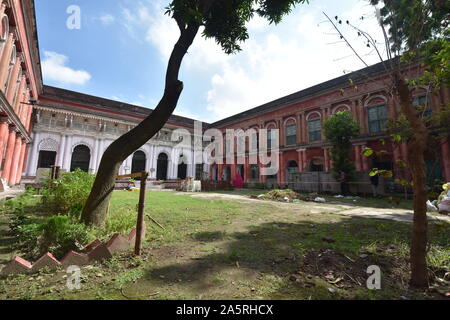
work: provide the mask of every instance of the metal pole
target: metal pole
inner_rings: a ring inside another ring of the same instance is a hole
[[[136,231],[135,254],[139,256],[141,254],[142,234],[144,220],[145,200],[146,184],[148,176],[148,172],[143,172],[141,178],[140,194],[139,198],[138,211],[137,224]]]

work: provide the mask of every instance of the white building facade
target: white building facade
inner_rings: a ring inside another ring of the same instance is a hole
[[[50,87],[45,87],[43,95],[35,106],[35,112],[34,125],[32,133],[33,142],[28,150],[29,154],[25,177],[36,177],[39,168],[49,168],[54,165],[59,166],[62,171],[69,172],[79,168],[94,174],[97,172],[103,153],[113,141],[137,125],[151,110],[139,107]],[[209,169],[207,163],[203,164],[202,156],[196,156],[193,146],[193,138],[180,140],[179,135],[194,135],[194,120],[181,117],[174,116],[158,134],[126,159],[120,168],[119,174],[126,174],[145,171],[149,172],[149,179],[160,180],[183,179],[187,177],[202,179]],[[58,100],[45,97],[45,90],[58,94]],[[68,93],[75,95],[71,97]]]

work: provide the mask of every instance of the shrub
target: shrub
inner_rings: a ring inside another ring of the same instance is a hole
[[[59,179],[49,181],[46,188],[42,192],[43,196],[42,201],[43,204],[51,213],[56,214],[69,215],[78,218],[80,217],[83,207],[88,197],[94,181],[95,176],[91,175],[78,169],[76,171],[69,173],[63,173]]]
[[[58,258],[60,258],[70,250],[78,250],[77,243],[84,244],[88,243],[93,237],[85,226],[79,223],[69,216],[53,216],[42,220],[33,222],[29,220],[25,221],[22,220],[20,224],[16,226],[15,230],[18,235],[18,239],[23,247],[28,253],[30,257],[37,258],[46,252],[50,252]]]

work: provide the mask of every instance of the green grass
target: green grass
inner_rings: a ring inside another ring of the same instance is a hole
[[[399,222],[335,215],[327,213],[310,213],[315,203],[301,203],[297,205],[281,206],[277,203],[265,201],[248,202],[210,198],[201,198],[169,192],[152,191],[147,193],[146,212],[162,224],[165,231],[147,220],[147,234],[144,246],[144,253],[141,258],[133,257],[131,252],[117,256],[110,260],[82,270],[83,280],[81,291],[68,291],[65,287],[64,273],[11,277],[0,281],[0,299],[230,299],[397,299],[404,294],[411,298],[440,298],[428,293],[411,291],[407,287],[409,269],[408,261],[411,225]],[[117,191],[113,194],[106,228],[91,231],[106,240],[114,232],[127,233],[136,224],[138,192]],[[431,270],[442,277],[442,270],[450,270],[450,224],[443,222],[432,222],[429,227],[431,244],[428,259]],[[309,257],[325,250],[331,250],[336,257],[344,260],[333,266],[335,274],[341,274],[347,287],[339,287],[329,283],[325,277],[325,266],[304,265]],[[383,290],[374,292],[356,284],[344,275],[344,271],[363,284],[366,264],[378,264],[386,276],[383,281]],[[300,278],[297,282],[291,280],[293,274]],[[330,237],[334,242],[323,241],[324,237]],[[337,289],[334,293],[329,291],[330,287]],[[346,267],[357,267],[350,271]],[[367,258],[359,258],[363,253]]]

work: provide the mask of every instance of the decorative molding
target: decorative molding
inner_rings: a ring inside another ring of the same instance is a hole
[[[318,111],[311,111],[313,112],[309,112],[306,117],[306,121],[310,121],[311,120],[310,117],[314,114],[315,114],[319,115],[319,119],[322,119],[322,114]],[[313,120],[315,120],[314,118]]]

